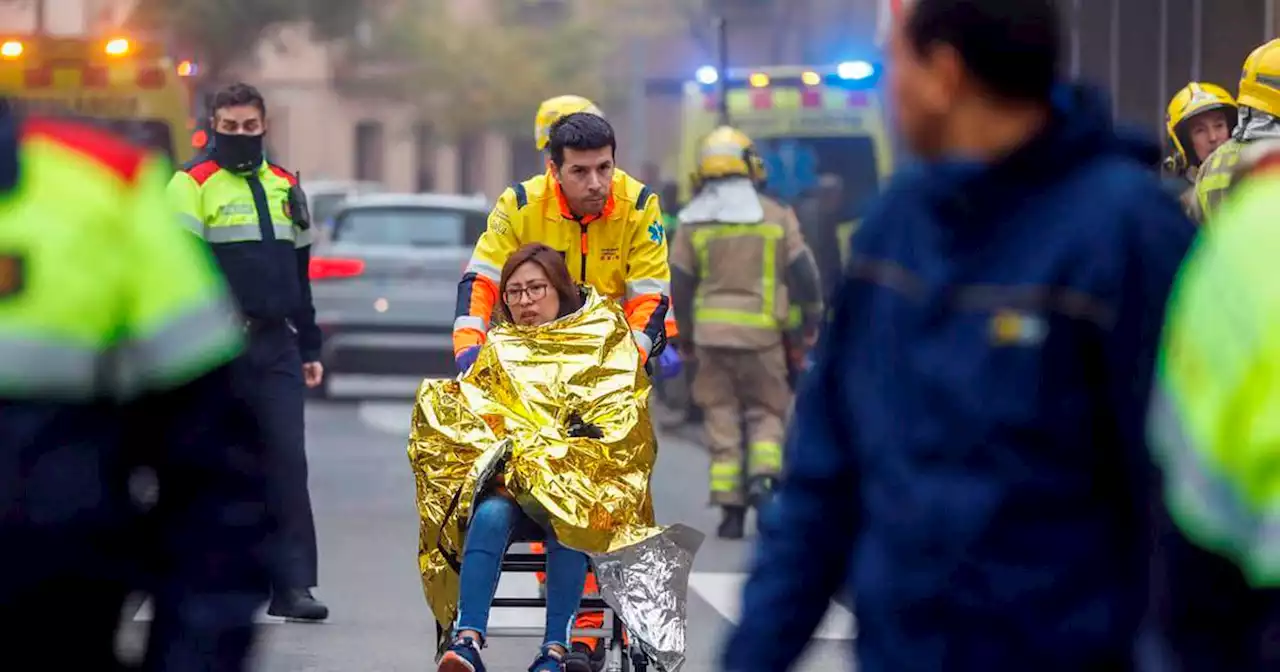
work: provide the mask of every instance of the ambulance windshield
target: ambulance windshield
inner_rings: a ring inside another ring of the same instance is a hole
[[[768,176],[766,192],[786,202],[796,203],[812,192],[818,185],[820,176],[831,174],[839,177],[843,184],[845,219],[858,219],[867,201],[876,194],[879,188],[877,173],[877,159],[873,139],[865,136],[846,137],[795,137],[762,139],[755,143],[766,165]]]

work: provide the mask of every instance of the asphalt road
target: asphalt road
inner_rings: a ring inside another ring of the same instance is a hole
[[[417,517],[413,502],[414,486],[404,449],[411,401],[407,397],[371,402],[314,402],[308,407],[307,428],[311,490],[320,540],[321,585],[316,594],[331,607],[331,620],[322,624],[288,623],[261,615],[264,640],[258,667],[265,672],[420,672],[433,670],[434,630],[416,572]],[[736,602],[751,541],[729,542],[714,537],[719,513],[706,505],[707,455],[687,432],[665,433],[654,483],[657,514],[661,523],[680,522],[708,533],[697,559],[690,589],[688,672],[709,672],[715,669],[722,638],[738,616]],[[852,616],[840,606],[834,606],[799,670],[830,672],[852,669]],[[523,671],[528,667],[540,639],[493,636],[484,654],[486,665],[493,672]],[[537,631],[542,625],[542,613],[528,610],[495,610],[492,626]],[[537,591],[531,575],[505,576],[498,591],[506,596],[535,596]],[[148,610],[144,604],[133,619],[145,622]]]

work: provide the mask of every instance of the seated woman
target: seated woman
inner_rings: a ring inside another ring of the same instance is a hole
[[[439,662],[439,672],[475,672],[484,670],[479,651],[484,643],[491,605],[497,588],[501,564],[514,530],[527,514],[499,484],[488,489],[475,506],[466,535],[459,582],[458,616],[453,633],[453,642]],[[499,286],[502,312],[509,321],[522,326],[540,326],[577,311],[584,303],[560,253],[542,244],[529,244],[512,254],[502,270]],[[529,672],[590,672],[590,663],[583,655],[567,656],[571,627],[578,609],[588,569],[588,558],[584,553],[561,546],[549,530],[547,534],[546,627],[541,650]]]

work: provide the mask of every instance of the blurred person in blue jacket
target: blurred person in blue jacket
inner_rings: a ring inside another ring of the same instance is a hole
[[[836,592],[852,590],[858,623],[857,652],[861,672],[1129,670],[1148,602],[1155,479],[1144,435],[1144,420],[1166,297],[1195,229],[1152,171],[1160,148],[1123,138],[1112,128],[1108,102],[1090,89],[1058,84],[1060,21],[1052,0],[916,0],[895,26],[889,84],[903,137],[920,160],[900,173],[854,235],[851,255],[813,370],[802,383],[776,500],[762,517],[759,545],[743,597],[741,623],[726,645],[722,663],[729,672],[778,671],[793,665]]]

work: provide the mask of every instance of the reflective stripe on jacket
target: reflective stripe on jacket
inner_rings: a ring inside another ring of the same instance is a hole
[[[1233,138],[1216,149],[1202,166],[1195,183],[1196,198],[1199,208],[1197,221],[1203,222],[1211,218],[1225,196],[1240,159],[1240,152],[1247,144]]]
[[[691,310],[693,340],[698,346],[756,349],[774,346],[781,342],[783,331],[795,329],[804,323],[791,310],[793,304],[811,314],[814,322],[821,313],[820,284],[816,264],[802,237],[794,212],[767,197],[759,196],[764,212],[764,221],[756,223],[686,222],[677,230],[672,255],[672,267],[677,285],[676,306],[682,315]]]

